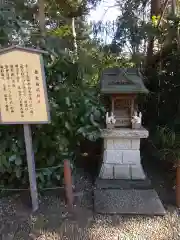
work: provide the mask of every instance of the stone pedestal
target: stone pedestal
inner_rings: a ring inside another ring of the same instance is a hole
[[[143,169],[141,165],[140,152],[140,138],[148,138],[148,131],[143,128],[137,129],[123,128],[118,129],[106,129],[102,130],[102,136],[104,139],[104,147],[103,162],[100,173],[100,178],[105,179],[145,179],[146,177],[144,173]]]

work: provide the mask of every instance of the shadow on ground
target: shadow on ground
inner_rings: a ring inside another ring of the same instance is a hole
[[[122,216],[98,215],[93,212],[93,191],[92,176],[88,177],[88,173],[85,178],[82,173],[77,176],[74,181],[78,192],[75,201],[74,213],[69,212],[65,204],[62,192],[57,192],[44,193],[40,198],[40,209],[34,214],[31,213],[30,202],[28,192],[24,192],[24,194],[15,194],[10,197],[5,197],[0,199],[0,239],[5,240],[30,240],[34,239],[41,240],[57,240],[61,239],[76,240],[127,240],[159,240],[180,239],[180,221],[178,212],[174,206],[174,193],[161,169],[157,165],[149,161],[143,160],[143,164],[144,168],[152,182],[153,186],[156,190],[165,206],[167,213],[164,217]]]
[[[81,198],[77,199],[73,214],[69,213],[65,207],[64,202],[57,196],[46,196],[42,197],[39,211],[35,214],[31,214],[30,210],[22,203],[20,197],[12,198],[1,199],[1,204],[4,208],[4,214],[1,218],[0,227],[1,235],[0,239],[5,240],[20,240],[18,239],[27,240],[33,239],[42,240],[55,240],[59,239],[80,240],[113,240],[117,239],[134,240],[146,240],[156,239],[160,240],[179,239],[180,225],[179,217],[176,211],[173,207],[168,207],[167,215],[163,217],[147,217],[137,216],[133,217],[113,215],[115,216],[99,215],[93,213],[92,203],[88,192]]]

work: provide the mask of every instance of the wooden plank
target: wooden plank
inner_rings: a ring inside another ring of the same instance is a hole
[[[30,126],[27,124],[28,125],[23,125],[24,127],[24,136],[25,140],[26,152],[28,168],[29,178],[30,186],[30,190],[32,203],[32,207],[33,211],[35,211],[37,210],[39,206],[38,201],[38,195],[37,191],[36,176],[35,167],[34,154],[32,144],[32,138]]]
[[[69,208],[69,210],[72,210],[73,206],[74,199],[73,196],[72,181],[72,176],[71,172],[70,161],[68,160],[64,160],[64,178],[65,188],[66,196],[67,204]]]
[[[34,52],[29,52],[21,50],[15,48],[11,51],[6,52],[0,55],[0,94],[1,120],[1,124],[25,124],[46,123],[50,123],[50,119],[48,102],[47,97],[47,91],[45,82],[44,65],[42,60],[42,56],[38,53]]]

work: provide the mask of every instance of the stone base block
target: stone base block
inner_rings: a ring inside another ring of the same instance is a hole
[[[133,165],[115,164],[107,164],[107,163],[102,165],[100,173],[100,178],[105,179],[121,179],[142,180],[146,179],[146,176],[141,165]]]
[[[114,139],[113,142],[113,147],[115,150],[124,149],[131,149],[131,140],[129,139]]]
[[[104,156],[103,161],[104,163],[113,164],[118,164],[122,163],[123,155],[123,151],[121,150],[105,150],[104,152]]]
[[[140,139],[148,137],[148,131],[142,128],[138,129],[118,128],[120,129],[107,129],[102,131],[102,136],[104,139],[104,146],[103,163],[101,169],[100,175],[99,177],[103,179],[123,179],[138,180],[142,180],[146,178],[143,170],[141,165],[140,148]]]
[[[143,180],[139,180],[117,179],[103,179],[97,178],[95,184],[96,189],[139,189],[144,190],[151,189],[153,188],[150,180],[147,178]]]
[[[138,150],[123,150],[119,149],[121,150],[104,150],[104,156],[103,161],[104,163],[115,164],[125,164],[129,165],[130,164],[139,165],[140,163],[140,151]]]
[[[129,150],[132,149],[137,150],[135,149],[139,150],[140,146],[140,139],[137,138],[137,139],[119,138],[121,139],[116,138],[114,139],[110,139],[106,138],[105,140],[104,138],[104,149],[113,150],[117,150],[122,149],[127,150],[125,149]]]
[[[146,178],[145,174],[141,165],[131,165],[131,177],[133,180],[140,179],[142,180],[146,179]]]
[[[130,164],[139,165],[140,163],[140,151],[138,150],[123,150],[122,153],[123,156],[122,157],[123,159],[122,160],[123,164]]]
[[[130,166],[128,165],[116,165],[118,166],[114,166],[114,179],[131,179],[131,177]]]
[[[138,149],[139,151],[140,147],[140,139],[132,139],[131,142],[131,149]]]
[[[111,164],[103,164],[101,168],[100,174],[100,178],[105,179],[113,179],[114,177],[114,172],[113,174],[114,168],[115,167]]]

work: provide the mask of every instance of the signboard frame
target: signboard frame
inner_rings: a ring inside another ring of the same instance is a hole
[[[39,55],[40,65],[40,69],[42,77],[42,81],[44,94],[44,98],[46,106],[47,114],[47,121],[17,121],[19,122],[13,121],[3,121],[2,119],[2,115],[0,110],[0,124],[3,125],[12,125],[17,124],[15,125],[24,124],[47,124],[51,122],[50,117],[50,108],[48,100],[47,88],[46,83],[45,76],[44,63],[42,54],[47,54],[47,52],[42,50],[28,48],[24,48],[19,46],[11,46],[11,47],[3,49],[0,50],[0,56],[6,53],[11,52],[14,50],[27,52],[31,53],[35,53]]]
[[[44,98],[46,106],[47,116],[47,121],[35,121],[27,122],[29,121],[17,122],[2,122],[2,117],[0,112],[0,124],[3,125],[19,124],[23,124],[24,132],[24,138],[25,142],[26,152],[27,161],[29,178],[30,188],[31,198],[32,204],[32,208],[34,212],[38,210],[39,206],[38,197],[37,184],[36,179],[36,175],[35,164],[34,155],[32,143],[32,138],[31,129],[29,124],[45,124],[50,123],[50,110],[48,101],[47,88],[45,78],[44,64],[43,60],[42,53],[47,54],[47,52],[41,50],[28,48],[24,48],[17,46],[11,46],[11,47],[4,49],[0,50],[0,56],[8,52],[12,52],[13,50],[26,51],[24,52],[36,53],[39,55],[41,75],[42,77],[42,81],[44,93]]]

